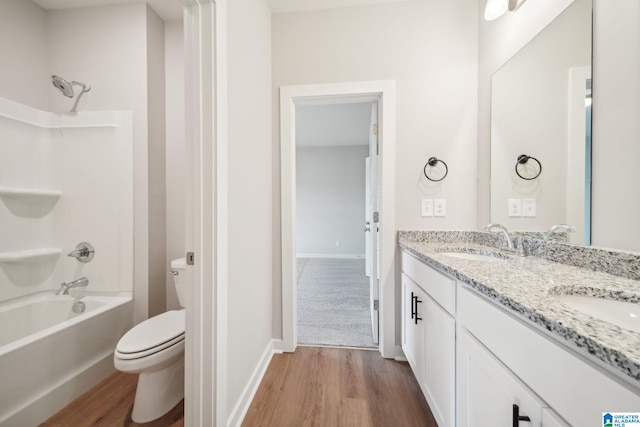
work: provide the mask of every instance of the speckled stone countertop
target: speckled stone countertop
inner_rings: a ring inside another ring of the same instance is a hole
[[[601,272],[550,261],[533,256],[523,257],[500,252],[488,242],[476,243],[478,236],[464,239],[435,238],[430,241],[416,241],[410,232],[401,232],[399,238],[401,248],[468,285],[516,314],[528,319],[558,337],[566,340],[571,347],[586,352],[627,376],[628,381],[640,389],[640,334],[589,316],[561,303],[554,295],[572,294],[603,297],[640,303],[640,281]],[[463,251],[488,254],[502,254],[494,260],[483,261],[455,258],[441,253],[444,251]]]

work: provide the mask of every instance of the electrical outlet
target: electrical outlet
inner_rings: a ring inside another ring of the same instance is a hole
[[[536,217],[536,199],[523,199],[522,204],[523,212],[523,216],[526,217]]]
[[[445,217],[446,215],[446,200],[444,199],[435,199],[434,202],[434,216],[437,217]]]
[[[508,199],[508,216],[511,217],[521,217],[522,215],[522,199]]]
[[[433,217],[434,213],[434,204],[432,199],[425,199],[421,200],[421,215],[424,217]]]
[[[337,248],[341,247],[341,241],[339,240],[338,239],[335,243],[335,245]]]

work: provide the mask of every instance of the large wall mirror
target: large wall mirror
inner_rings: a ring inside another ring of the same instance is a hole
[[[491,126],[491,221],[503,224],[513,231],[547,231],[553,225],[563,223],[573,225],[577,231],[569,234],[570,242],[578,244],[590,244],[591,144],[591,78],[592,50],[592,0],[576,0],[493,75],[492,82]]]

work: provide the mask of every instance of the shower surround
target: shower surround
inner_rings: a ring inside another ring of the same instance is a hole
[[[85,275],[90,282],[86,288],[71,291],[71,295],[117,295],[128,299],[124,325],[117,327],[127,329],[132,323],[130,303],[133,286],[133,154],[132,113],[119,111],[66,113],[50,113],[0,98],[0,309],[8,305],[57,290],[62,282],[69,282]],[[18,400],[14,395],[10,407],[0,404],[0,426],[9,425],[13,419],[36,424],[85,390],[114,368],[104,361],[104,348],[100,348],[100,355],[76,351],[83,344],[74,340],[74,329],[70,328],[64,335],[69,339],[66,345],[46,344],[75,362],[63,373],[54,366],[49,367],[50,375],[41,378],[53,379],[35,389],[25,390]],[[74,258],[65,256],[81,242],[90,242],[95,249],[95,258],[89,263],[80,263]],[[17,347],[0,360],[0,371],[9,372],[16,370],[17,366],[5,366],[3,360],[16,360],[11,354]],[[39,358],[20,357],[20,365]],[[69,394],[69,384],[73,384],[73,393]],[[87,355],[81,360],[77,360],[80,354]],[[104,340],[113,341],[112,337],[105,336]],[[12,326],[1,324],[0,329]],[[47,370],[47,366],[37,368]]]

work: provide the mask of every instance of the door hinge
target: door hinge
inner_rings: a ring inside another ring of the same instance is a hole
[[[377,311],[379,310],[379,300],[377,299],[376,298],[373,302],[373,309]]]
[[[187,252],[186,255],[186,264],[189,265],[194,265],[194,252]]]
[[[379,212],[377,211],[375,212],[373,212],[373,221],[374,223],[378,223],[379,221]]]
[[[373,130],[373,135],[378,135],[378,124],[376,123],[371,127],[373,127],[372,132]]]

